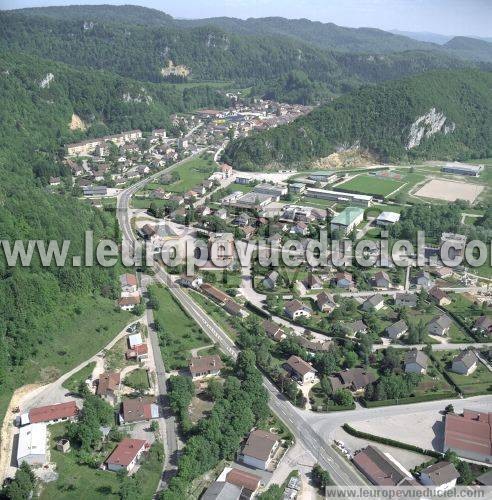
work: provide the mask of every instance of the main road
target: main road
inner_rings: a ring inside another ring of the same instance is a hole
[[[293,406],[276,388],[268,379],[264,377],[264,384],[269,396],[269,403],[272,410],[284,423],[290,430],[300,444],[313,455],[323,468],[329,471],[334,482],[338,485],[346,486],[351,485],[364,485],[365,481],[359,473],[326,442],[322,438],[320,434],[314,431],[312,425],[305,420],[303,411]],[[237,357],[239,350],[227,334],[193,299],[187,292],[174,284],[169,275],[158,263],[154,262],[155,279],[167,286],[172,294],[180,303],[184,309],[197,323],[201,328],[221,349],[225,353],[233,358]],[[184,162],[180,162],[149,177],[140,181],[119,193],[117,200],[117,215],[124,241],[135,244],[137,240],[131,225],[129,210],[132,196],[149,182],[166,172],[171,171]],[[159,347],[152,344],[155,359],[162,358]]]

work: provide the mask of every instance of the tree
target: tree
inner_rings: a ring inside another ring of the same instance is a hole
[[[313,466],[312,473],[315,484],[320,488],[324,488],[332,484],[331,477],[328,471],[324,470],[318,463]]]
[[[357,353],[353,351],[349,351],[345,353],[345,357],[344,364],[346,368],[351,368],[355,366],[358,363],[359,359]]]
[[[445,408],[445,413],[454,413],[454,406],[452,404],[448,404]]]
[[[8,500],[31,500],[33,492],[36,486],[36,478],[28,463],[22,462],[11,483],[4,488],[3,492]]]
[[[354,401],[352,393],[349,390],[345,389],[339,389],[333,394],[333,399],[337,405],[347,407],[352,405]]]

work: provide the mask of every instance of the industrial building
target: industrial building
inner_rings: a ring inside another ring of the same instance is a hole
[[[315,188],[308,188],[306,191],[306,195],[307,197],[324,199],[336,201],[342,203],[349,203],[362,206],[367,207],[371,206],[373,200],[372,196],[328,190],[321,189]]]
[[[20,428],[17,451],[17,463],[19,467],[25,462],[30,465],[44,465],[47,461],[47,423],[35,423]]]
[[[345,235],[350,233],[363,221],[364,215],[364,209],[357,207],[347,207],[340,213],[331,220],[331,231],[343,231]]]
[[[456,163],[448,163],[440,168],[442,172],[451,174],[468,176],[479,177],[484,168],[484,165],[475,165]]]

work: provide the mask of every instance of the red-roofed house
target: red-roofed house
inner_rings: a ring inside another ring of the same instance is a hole
[[[151,400],[140,397],[141,398],[123,400],[121,407],[121,411],[119,416],[120,424],[152,420],[152,418],[159,418],[159,413],[158,406],[153,402]]]
[[[78,414],[78,409],[74,401],[34,408],[28,411],[28,422],[24,422],[24,418],[22,423],[40,423],[38,422],[52,423],[65,420],[74,419]]]
[[[135,345],[132,349],[128,349],[125,354],[126,358],[126,359],[131,360],[133,359],[139,361],[148,358],[148,347],[146,343],[142,343],[142,344]]]
[[[107,469],[116,472],[124,469],[129,472],[134,468],[142,454],[149,446],[148,442],[144,440],[125,438],[119,443],[115,449],[107,459],[106,461]]]

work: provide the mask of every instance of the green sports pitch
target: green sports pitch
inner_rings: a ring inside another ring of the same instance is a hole
[[[361,174],[341,184],[337,185],[334,189],[341,191],[356,193],[360,194],[386,197],[405,183],[402,181],[365,174]]]

